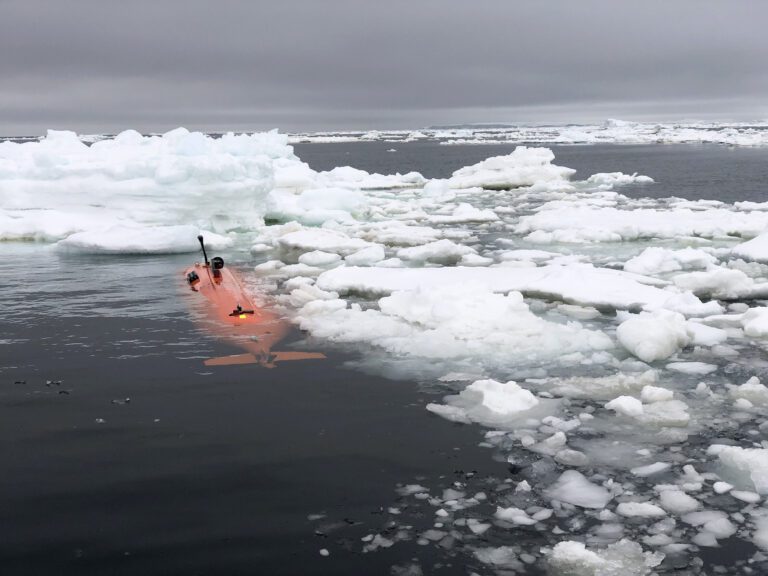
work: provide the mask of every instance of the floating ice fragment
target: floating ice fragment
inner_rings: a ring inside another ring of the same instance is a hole
[[[644,517],[648,518],[666,516],[666,511],[658,506],[647,502],[623,502],[618,505],[616,510],[618,514],[628,517]]]
[[[673,362],[666,365],[667,369],[686,374],[701,375],[709,374],[717,370],[717,365],[700,362]]]
[[[548,498],[575,505],[579,507],[601,509],[611,500],[612,496],[606,489],[591,482],[580,473],[574,470],[567,470],[560,476],[556,482],[544,492]]]
[[[692,512],[698,509],[701,505],[699,501],[679,489],[668,489],[660,492],[659,498],[660,504],[667,512],[678,515]]]
[[[706,268],[716,263],[717,259],[710,254],[699,249],[687,248],[680,250],[673,250],[656,247],[648,247],[641,254],[627,261],[624,265],[624,270],[643,275],[655,275],[693,268]]]
[[[641,418],[644,412],[642,402],[636,398],[629,396],[621,396],[605,404],[605,408],[616,411],[618,413],[635,418]]]
[[[641,390],[641,400],[645,403],[651,403],[661,401],[665,401],[673,399],[674,394],[673,391],[660,387],[648,385]]]
[[[630,470],[633,475],[641,477],[645,477],[660,473],[670,469],[671,465],[665,462],[656,462],[651,464],[643,466],[633,468]]]
[[[518,525],[534,525],[537,521],[529,516],[526,512],[518,508],[513,507],[505,508],[497,507],[494,517],[503,521]]]

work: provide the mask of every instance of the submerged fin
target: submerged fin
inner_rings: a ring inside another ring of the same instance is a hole
[[[208,359],[203,362],[207,366],[222,366],[258,363],[259,359],[255,355],[248,353],[242,354],[218,357]]]
[[[301,360],[324,359],[327,357],[323,353],[313,352],[287,351],[275,351],[270,354],[273,361],[277,362],[286,361]]]
[[[274,367],[274,362],[281,362],[299,360],[326,359],[326,357],[323,353],[291,351],[276,351],[271,353],[266,357],[260,358],[253,354],[249,353],[218,357],[208,359],[203,362],[207,366],[218,366],[239,365],[257,363],[265,367],[270,368]]]

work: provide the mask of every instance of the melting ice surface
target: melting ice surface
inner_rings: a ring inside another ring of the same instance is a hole
[[[295,156],[286,136],[276,133],[211,137],[179,129],[161,136],[144,137],[132,131],[87,145],[73,133],[52,132],[39,142],[0,143],[0,239],[53,242],[58,250],[105,253],[165,253],[197,250],[195,237],[202,229],[212,245],[252,252],[254,275],[294,322],[321,344],[360,350],[359,368],[412,378],[442,388],[445,395],[425,407],[444,418],[481,427],[483,445],[511,466],[511,478],[474,480],[470,475],[453,485],[426,487],[405,478],[388,524],[365,538],[360,549],[369,552],[407,540],[463,554],[481,570],[523,574],[533,565],[561,574],[598,575],[668,573],[682,566],[697,574],[696,558],[705,549],[739,541],[746,552],[728,565],[731,570],[765,569],[768,546],[768,441],[768,388],[761,383],[768,332],[768,204],[627,197],[620,192],[623,185],[653,186],[651,176],[605,172],[577,182],[547,148],[525,148],[463,168],[447,179],[429,181],[417,173],[381,175],[345,167],[318,173]],[[399,508],[421,506],[435,520],[427,530],[416,530]]]

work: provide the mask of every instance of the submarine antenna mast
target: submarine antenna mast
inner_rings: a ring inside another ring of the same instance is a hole
[[[206,267],[207,266],[209,266],[209,262],[205,248],[204,244],[204,240],[202,235],[198,235],[198,237],[197,238],[201,246],[204,257]]]

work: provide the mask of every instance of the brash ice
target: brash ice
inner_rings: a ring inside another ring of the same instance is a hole
[[[204,297],[205,316],[204,327],[215,336],[231,342],[247,353],[207,359],[204,363],[208,366],[216,366],[257,363],[265,367],[272,368],[279,361],[319,359],[326,358],[322,353],[289,351],[271,351],[272,347],[285,338],[289,330],[289,324],[273,311],[265,307],[257,306],[244,288],[234,272],[224,266],[224,260],[220,257],[214,257],[209,262],[202,236],[197,236],[204,254],[204,263],[196,263],[185,271],[184,275],[192,291]]]

